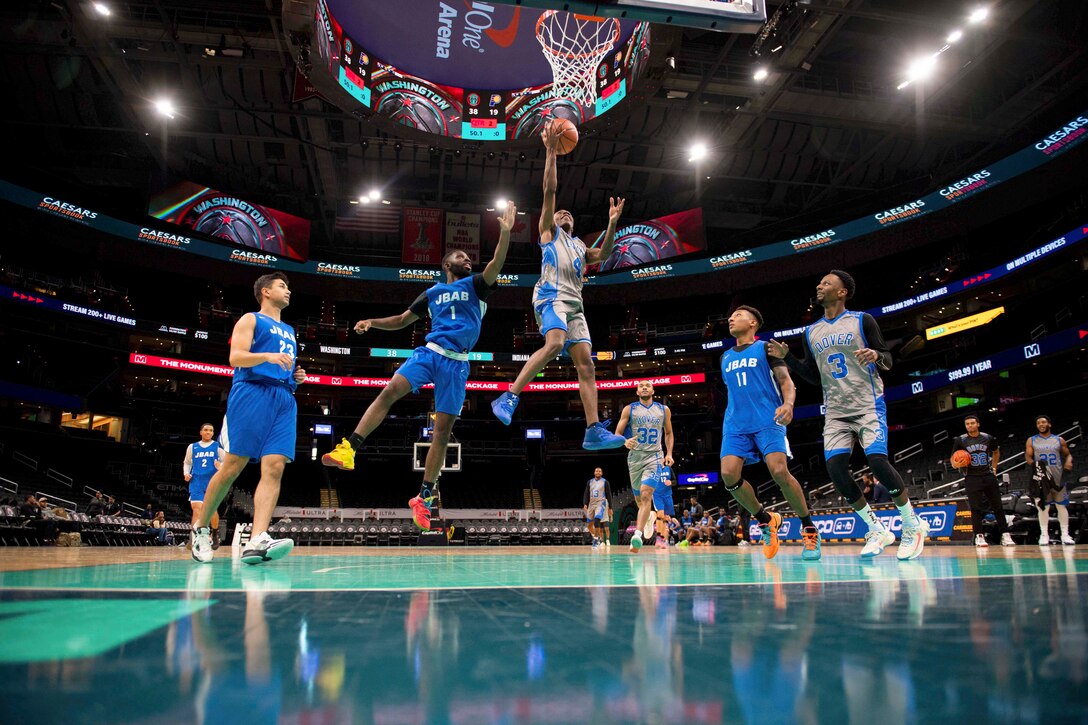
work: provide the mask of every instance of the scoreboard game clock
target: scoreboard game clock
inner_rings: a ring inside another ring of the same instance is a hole
[[[486,141],[507,141],[506,128],[508,93],[500,91],[465,90],[463,100],[461,137],[467,140]]]

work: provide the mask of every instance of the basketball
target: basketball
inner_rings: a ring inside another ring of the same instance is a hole
[[[579,136],[577,128],[573,122],[564,118],[557,118],[552,123],[553,129],[561,134],[557,149],[557,154],[562,155],[567,154],[574,149],[578,142]]]
[[[971,456],[966,450],[957,450],[952,454],[951,461],[954,468],[966,468],[971,462]]]

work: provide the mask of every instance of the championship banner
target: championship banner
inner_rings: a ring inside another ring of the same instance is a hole
[[[481,248],[480,239],[480,213],[446,212],[445,217],[445,253],[455,250],[461,250],[465,252],[478,270],[482,271],[483,264],[480,259]]]
[[[403,213],[403,230],[402,263],[439,266],[442,256],[442,219],[443,211],[439,209],[405,207]]]

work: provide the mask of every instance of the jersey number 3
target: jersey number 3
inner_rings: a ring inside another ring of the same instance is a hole
[[[846,359],[844,353],[836,353],[828,356],[827,361],[828,365],[833,365],[835,369],[831,371],[832,378],[839,379],[846,377],[848,373],[848,370],[845,363]]]

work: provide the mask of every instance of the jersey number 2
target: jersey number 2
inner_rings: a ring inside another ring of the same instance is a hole
[[[827,361],[828,365],[834,365],[835,369],[831,371],[832,378],[839,379],[846,377],[848,372],[845,362],[846,359],[844,353],[836,353],[828,356]]]

